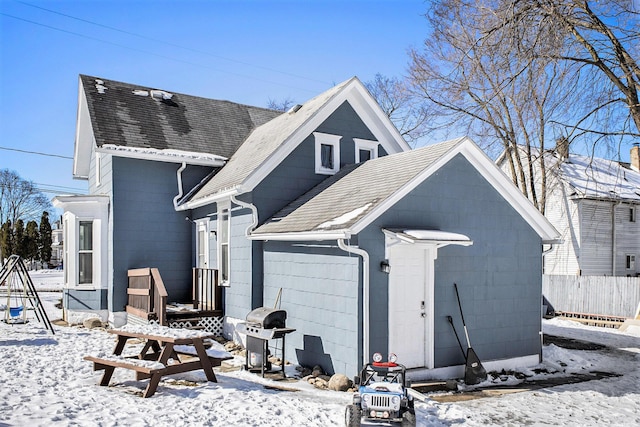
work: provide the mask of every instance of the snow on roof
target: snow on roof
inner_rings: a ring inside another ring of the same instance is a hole
[[[571,154],[569,158],[561,164],[558,173],[564,179],[575,189],[578,196],[588,198],[623,199],[640,201],[640,173],[626,167],[615,161]]]
[[[145,148],[126,146],[111,144],[104,144],[100,149],[122,154],[142,156],[151,156],[159,158],[165,158],[168,160],[187,160],[209,162],[226,161],[225,157],[213,154],[186,151],[174,149],[165,149]]]
[[[346,224],[357,218],[367,211],[367,210],[374,204],[370,202],[365,205],[357,208],[333,219],[320,224],[317,228],[321,229],[330,228],[335,226],[342,225]]]

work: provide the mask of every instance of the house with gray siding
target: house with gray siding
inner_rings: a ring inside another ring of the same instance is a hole
[[[562,244],[554,245],[544,256],[544,273],[548,275],[575,276],[620,276],[635,277],[640,275],[640,221],[637,216],[640,211],[640,147],[636,144],[630,149],[630,163],[570,153],[568,147],[561,146],[541,153],[533,151],[534,161],[531,166],[536,176],[540,176],[539,156],[543,154],[547,178],[545,215],[561,234]],[[502,155],[496,163],[506,172],[508,166],[506,156]],[[519,152],[525,171],[529,170],[523,147]],[[536,180],[536,191],[541,194],[540,181]]]
[[[252,309],[278,303],[287,313],[287,326],[296,329],[286,340],[287,360],[309,366],[319,364],[329,373],[355,374],[374,352],[393,353],[419,378],[456,376],[462,372],[464,359],[446,316],[452,316],[459,331],[462,327],[453,285],[457,284],[474,348],[489,370],[537,364],[540,360],[542,247],[557,242],[558,233],[471,139],[461,138],[411,150],[358,78],[351,78],[285,113],[179,94],[81,75],[74,173],[89,180],[90,196],[58,196],[55,203],[64,208],[69,227],[66,268],[65,312],[101,311],[113,323],[125,322],[126,269],[158,266],[173,300],[187,299],[191,289],[188,275],[193,267],[216,268],[223,290],[225,335],[238,341],[245,340],[236,327]]]

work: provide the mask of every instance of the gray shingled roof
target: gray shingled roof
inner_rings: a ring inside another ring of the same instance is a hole
[[[213,154],[229,158],[250,133],[255,128],[282,114],[281,112],[224,101],[173,93],[170,99],[158,99],[140,95],[149,92],[152,88],[109,80],[85,75],[81,75],[97,147],[107,144],[137,148],[170,149]]]
[[[189,202],[197,201],[207,197],[242,184],[249,175],[261,165],[292,135],[306,122],[312,117],[331,99],[353,80],[353,78],[336,86],[308,101],[294,113],[285,113],[255,129],[227,162],[224,167],[196,192],[188,197]]]
[[[341,169],[337,174],[327,179],[310,191],[277,213],[254,231],[251,235],[310,232],[322,232],[338,230],[348,230],[360,219],[409,183],[421,173],[463,140],[462,138],[431,145],[420,149],[386,156]]]

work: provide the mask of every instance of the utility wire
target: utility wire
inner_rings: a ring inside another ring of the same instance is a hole
[[[310,78],[292,73],[275,69],[238,60],[213,54],[209,52],[188,47],[136,33],[125,30],[67,14],[23,1],[15,0],[15,1],[24,5],[72,19],[124,34],[166,45],[192,52],[209,56],[227,61],[249,66],[286,75],[319,83],[325,84],[329,84],[329,82]]]
[[[20,152],[22,153],[39,155],[43,156],[60,158],[65,159],[69,159],[73,160],[73,157],[65,156],[60,155],[56,154],[47,153],[32,151],[23,150],[14,148],[4,147],[0,146],[0,149],[10,151]]]
[[[95,37],[56,27],[16,16],[1,12],[0,15],[25,22],[52,30],[103,43],[117,47],[134,51],[176,62],[183,63],[189,65],[208,69],[219,72],[233,75],[255,81],[276,85],[310,93],[315,92],[307,88],[300,88],[281,83],[258,78],[251,76],[224,70],[193,62],[179,59],[124,45],[112,42]]]

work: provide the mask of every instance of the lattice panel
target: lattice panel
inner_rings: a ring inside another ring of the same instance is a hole
[[[194,325],[189,321],[174,321],[170,323],[169,322],[169,327],[174,328],[193,328]]]
[[[207,317],[201,319],[198,325],[205,328],[203,329],[214,334],[218,336],[222,336],[223,328],[223,317]]]
[[[204,331],[212,333],[218,336],[222,336],[223,328],[223,317],[206,317],[200,319],[195,325],[190,321],[174,321],[169,324],[169,327],[176,328],[192,328],[196,326],[203,329]],[[148,324],[158,325],[158,320],[150,320]]]

